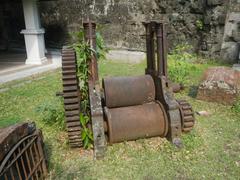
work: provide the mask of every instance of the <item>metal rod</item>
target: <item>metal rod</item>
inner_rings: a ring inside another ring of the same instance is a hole
[[[31,166],[31,164],[29,160],[29,156],[27,150],[29,148],[26,148],[26,150],[24,152],[25,155],[27,160],[27,164],[30,172],[32,171]],[[25,146],[25,142],[23,142],[24,147]],[[28,145],[28,147],[29,147],[29,146]]]
[[[17,160],[15,161],[16,165],[18,174],[20,180],[22,180],[22,179],[19,167],[18,161]],[[16,153],[14,153],[14,158],[16,158]]]
[[[166,42],[165,25],[162,23],[156,23],[155,30],[156,30],[157,42],[157,50],[158,68],[158,75],[162,75],[166,77],[167,77],[167,46]]]
[[[20,156],[21,163],[23,170],[25,178],[27,178],[26,168],[25,167],[23,159],[23,156]],[[21,151],[18,147],[18,152],[22,152]]]
[[[158,76],[159,76],[163,75],[164,69],[164,64],[163,60],[164,62],[163,55],[163,45],[162,41],[163,35],[162,28],[162,24],[158,23],[156,23],[155,30],[156,30],[157,44],[157,53],[158,69],[157,67]]]
[[[152,72],[154,76],[156,73],[156,65],[155,50],[154,35],[155,34],[154,29],[155,23],[153,22],[151,22],[149,27],[150,35],[150,48],[151,60]]]
[[[43,156],[40,160],[32,170],[29,174],[27,178],[28,179],[30,179],[34,173],[41,164],[43,161]]]
[[[45,162],[43,161],[45,161],[44,154],[41,143],[42,143],[41,139],[42,138],[38,137],[37,142],[38,149],[39,151],[40,159],[43,159],[41,165],[44,173],[43,176],[46,176],[47,174],[47,167]]]
[[[34,158],[32,150],[33,144],[29,147],[30,152],[30,156],[32,160],[33,164],[34,166],[35,164],[35,158]],[[38,179],[38,175],[36,170],[35,173],[36,179]],[[34,142],[33,141],[33,143],[34,143]]]
[[[15,178],[13,174],[12,167],[10,167],[10,171],[11,179],[14,180],[15,180]]]
[[[36,154],[37,163],[40,159],[40,156],[37,148],[36,147],[36,142],[33,143],[34,150]],[[43,173],[42,166],[39,167],[41,168],[39,168],[42,175]]]
[[[165,28],[166,28],[164,24],[162,24],[163,38],[163,47],[164,49],[163,50],[164,68],[163,70],[165,71],[163,72],[165,77],[167,77],[167,43],[166,36],[166,32]]]
[[[5,178],[3,179],[8,180],[8,178],[5,172],[4,177]]]
[[[151,43],[151,39],[150,35],[151,37],[150,23],[146,22],[143,22],[144,28],[145,26],[146,34],[146,49],[147,59],[147,63],[146,74],[151,74],[152,70],[153,70],[152,61],[152,55],[151,51],[152,51]]]
[[[89,80],[92,80],[94,83],[98,81],[99,77],[98,76],[98,70],[96,48],[96,24],[92,22],[88,21],[88,22],[83,23],[85,35],[85,41],[90,44],[89,45],[90,47],[93,51],[91,51],[91,55],[89,63],[89,72],[90,72],[89,76]]]

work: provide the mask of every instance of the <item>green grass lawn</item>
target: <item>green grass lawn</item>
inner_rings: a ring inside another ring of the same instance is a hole
[[[57,124],[49,125],[42,122],[43,116],[36,110],[41,106],[48,104],[52,104],[62,111],[62,99],[54,95],[62,90],[61,70],[44,74],[38,77],[26,79],[29,81],[19,81],[0,86],[8,91],[0,93],[0,127],[4,127],[22,121],[35,121],[38,127],[42,129],[49,162],[49,179],[137,179],[240,179],[240,119],[239,114],[233,112],[230,106],[224,106],[219,104],[203,102],[195,99],[196,91],[196,87],[203,71],[210,65],[204,64],[195,64],[193,68],[188,75],[188,88],[180,94],[175,95],[179,98],[184,98],[192,104],[195,111],[207,110],[212,114],[208,117],[196,116],[197,121],[194,130],[190,133],[182,136],[184,148],[178,150],[170,144],[167,140],[159,138],[154,138],[116,144],[112,146],[108,146],[106,157],[102,160],[94,161],[92,150],[73,150],[69,149],[65,132],[61,130]],[[100,71],[101,77],[108,76],[144,74],[145,64],[127,64],[108,61],[102,61],[100,64]]]

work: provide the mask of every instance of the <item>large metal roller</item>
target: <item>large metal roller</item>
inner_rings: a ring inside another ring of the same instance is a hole
[[[143,76],[122,77],[112,77],[104,78],[103,81],[103,86],[106,106],[109,108],[121,107],[137,105],[154,101],[155,97],[155,87],[154,82],[151,76],[149,75],[141,75]]]
[[[106,106],[104,110],[105,118],[107,122],[108,130],[108,139],[110,144],[130,140],[135,140],[141,138],[151,137],[158,136],[165,137],[168,130],[168,121],[164,110],[162,106],[159,102],[152,102],[141,105],[126,107],[108,109]]]

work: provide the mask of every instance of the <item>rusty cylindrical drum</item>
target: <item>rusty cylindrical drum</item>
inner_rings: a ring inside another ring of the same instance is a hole
[[[154,82],[151,76],[149,75],[141,75],[143,76],[122,77],[112,77],[104,78],[103,81],[103,85],[105,100],[106,106],[109,108],[121,107],[137,105],[141,105],[141,104],[149,102],[154,101],[155,97],[155,89]]]
[[[151,137],[158,136],[164,137],[168,130],[168,122],[163,106],[158,102],[153,102],[140,105],[127,107],[115,108],[109,108],[105,107],[104,111],[105,117],[106,122],[107,120],[108,135],[108,139],[110,144],[129,140],[135,140],[141,138]]]

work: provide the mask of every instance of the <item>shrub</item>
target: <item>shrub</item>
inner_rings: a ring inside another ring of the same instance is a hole
[[[184,45],[179,45],[173,50],[169,56],[168,65],[168,71],[170,79],[174,82],[181,83],[183,83],[184,84],[189,82],[189,76],[192,70],[193,72],[196,68],[193,64],[193,63],[196,58],[197,57],[189,53],[191,46],[182,44]]]
[[[61,130],[65,129],[65,121],[63,104],[62,100],[58,99],[59,100],[53,100],[45,102],[40,105],[36,108],[36,113],[38,113],[40,115],[41,119],[45,124],[50,125],[55,125]]]
[[[169,61],[169,67],[168,71],[170,79],[174,82],[180,83],[184,84],[189,83],[189,78],[190,72],[194,70],[195,68],[196,67],[187,62],[182,61],[178,61],[174,60],[175,61]]]
[[[238,99],[234,104],[232,108],[233,112],[240,113],[240,96]]]

